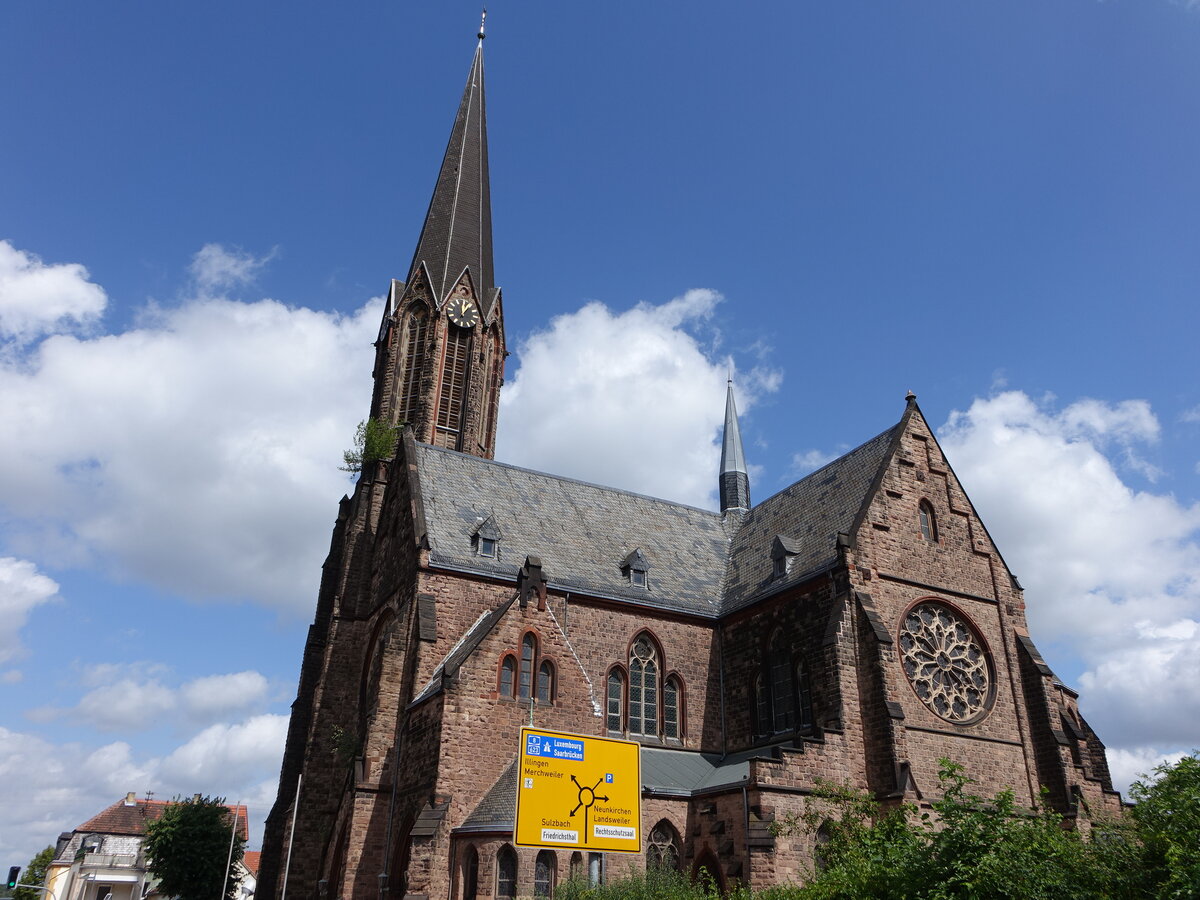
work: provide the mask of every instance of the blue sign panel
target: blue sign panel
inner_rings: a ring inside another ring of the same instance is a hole
[[[543,757],[563,760],[584,761],[584,741],[537,734],[526,734],[526,756]]]

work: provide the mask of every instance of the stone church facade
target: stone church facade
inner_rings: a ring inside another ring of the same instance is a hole
[[[268,900],[290,898],[475,898],[549,895],[567,877],[611,878],[647,865],[668,865],[758,887],[801,879],[813,862],[813,836],[773,837],[770,822],[803,807],[818,778],[853,784],[888,802],[926,802],[936,793],[939,758],[960,761],[985,793],[1009,787],[1024,806],[1049,805],[1071,818],[1090,818],[1118,810],[1101,742],[1078,712],[1075,694],[1055,678],[1027,633],[1024,597],[910,394],[897,421],[857,448],[766,500],[753,504],[730,385],[716,512],[498,463],[492,459],[506,352],[501,293],[493,279],[482,33],[407,280],[391,284],[377,343],[371,416],[405,428],[394,458],[365,462],[352,495],[341,501],[293,706],[277,801],[267,821],[258,890]],[[642,744],[642,854],[633,855],[514,848],[512,838],[519,729],[532,721],[537,727],[635,740]]]

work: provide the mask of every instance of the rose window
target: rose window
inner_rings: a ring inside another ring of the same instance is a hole
[[[903,669],[917,695],[936,715],[955,723],[966,723],[981,716],[991,704],[993,679],[988,660],[980,639],[961,616],[942,604],[927,602],[914,607],[905,618],[899,635]]]

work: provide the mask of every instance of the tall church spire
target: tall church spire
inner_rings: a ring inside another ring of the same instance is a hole
[[[409,273],[408,282],[412,283],[423,263],[427,271],[434,302],[439,305],[445,301],[465,270],[469,270],[477,298],[486,311],[491,307],[494,281],[483,57],[483,28],[481,23],[479,40]]]
[[[371,416],[391,424],[408,424],[417,440],[491,459],[494,452],[499,396],[506,355],[501,294],[494,281],[483,57],[483,25],[425,219],[405,282],[392,281],[377,343]]]
[[[722,512],[733,510],[748,510],[750,506],[749,480],[740,433],[732,380],[727,383],[726,409],[719,480],[720,507]]]

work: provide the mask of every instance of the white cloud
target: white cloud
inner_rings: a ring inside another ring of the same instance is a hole
[[[180,691],[184,703],[193,716],[209,720],[261,706],[266,701],[268,686],[267,679],[257,671],[244,671],[237,673],[209,676],[193,680],[182,687]]]
[[[23,342],[63,328],[79,328],[95,322],[105,310],[107,298],[102,288],[90,282],[86,268],[78,264],[47,264],[35,255],[17,249],[7,241],[0,241],[0,339],[7,338]]]
[[[0,557],[0,663],[12,661],[20,657],[24,652],[20,643],[20,631],[26,623],[30,612],[38,606],[49,602],[58,594],[59,586],[52,579],[37,572],[36,566],[30,562],[9,557]],[[18,672],[15,680],[21,680]]]
[[[207,243],[194,256],[189,269],[201,293],[205,295],[209,293],[252,283],[258,273],[277,253],[274,249],[266,257],[256,257],[238,248],[229,248],[217,243]]]
[[[79,682],[89,689],[75,706],[67,708],[44,707],[28,711],[26,715],[33,721],[44,722],[65,718],[90,726],[102,732],[123,732],[140,731],[168,725],[178,729],[212,722],[261,709],[267,703],[268,681],[260,672],[248,671],[199,677],[176,687],[169,685],[169,668],[157,663],[135,662],[126,664],[100,664],[83,668]]]
[[[1200,423],[1200,405],[1198,405],[1182,412],[1179,417],[1180,421],[1187,423],[1194,424]]]
[[[125,732],[144,729],[158,722],[161,717],[175,708],[176,698],[173,691],[156,681],[140,682],[130,679],[123,679],[112,684],[94,689],[83,696],[73,712],[76,717],[102,731],[111,732]]]
[[[600,302],[591,302],[576,312],[554,318],[546,331],[534,333],[519,349],[520,366],[502,395],[503,420],[497,456],[507,462],[701,506],[709,505],[715,491],[728,361],[708,356],[690,329],[702,328],[721,297],[713,291],[696,289],[659,306],[643,304],[617,314]],[[738,409],[744,413],[761,393],[778,388],[779,373],[757,368],[737,384]]]
[[[277,792],[274,778],[282,753],[287,724],[287,716],[257,716],[239,723],[213,726],[191,737],[165,757],[143,756],[123,740],[91,747],[77,742],[57,744],[34,735],[12,731],[0,726],[0,781],[4,786],[5,814],[0,824],[0,858],[27,860],[62,831],[71,830],[133,790],[141,796],[151,789],[159,800],[201,792],[248,804],[251,818],[251,844],[256,847],[261,839],[262,825]]]
[[[272,300],[244,303],[210,298],[147,313],[138,329],[90,339],[59,335],[46,339],[20,361],[0,359],[0,431],[23,438],[0,443],[0,512],[10,545],[33,558],[72,564],[102,563],[122,575],[183,595],[248,597],[305,614],[311,609],[336,499],[348,485],[336,467],[370,396],[371,349],[381,309],[376,299],[348,317],[291,308]],[[345,397],[362,397],[362,408],[347,407]]]
[[[1173,764],[1188,754],[1182,751],[1163,753],[1152,747],[1133,747],[1126,749],[1109,749],[1107,754],[1111,776],[1115,785],[1124,792],[1128,792],[1128,787],[1132,782],[1150,774],[1156,766],[1162,763]]]
[[[975,401],[966,412],[954,412],[939,436],[976,507],[1026,589],[1027,612],[1035,639],[1068,647],[1084,662],[1082,708],[1103,739],[1117,747],[1153,747],[1156,755],[1200,744],[1200,701],[1195,690],[1200,670],[1200,504],[1184,505],[1171,495],[1134,489],[1121,478],[1117,467],[1158,438],[1158,422],[1144,401],[1107,404],[1088,399],[1056,410],[1049,401],[1040,405],[1021,392],[1007,392]]]
[[[239,724],[217,724],[206,728],[164,759],[161,768],[162,776],[171,783],[218,783],[224,780],[246,783],[277,766],[282,756],[289,716],[265,714],[253,717]]]

